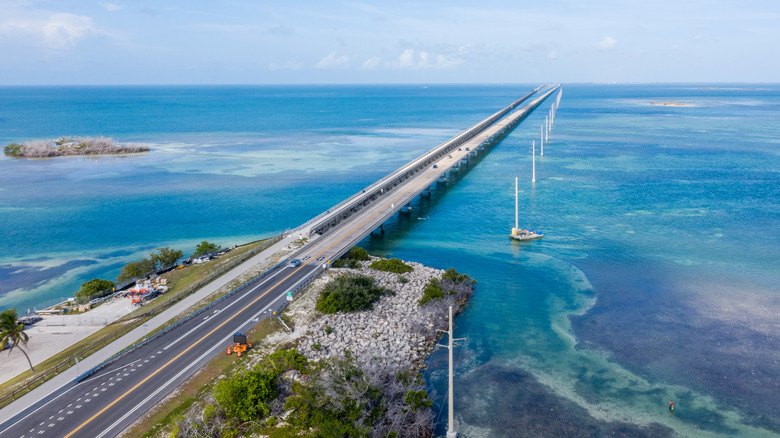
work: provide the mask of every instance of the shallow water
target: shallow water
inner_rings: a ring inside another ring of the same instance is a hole
[[[479,281],[475,297],[457,321],[456,336],[468,338],[456,352],[456,425],[465,436],[652,436],[775,436],[780,433],[778,413],[780,330],[780,240],[776,233],[780,211],[778,140],[780,136],[780,92],[777,86],[712,90],[689,85],[577,86],[567,86],[544,157],[537,157],[537,184],[530,184],[530,141],[537,138],[548,103],[469,170],[413,204],[414,213],[388,221],[384,236],[372,236],[363,243],[370,251],[469,273]],[[169,245],[191,251],[204,238],[228,245],[274,234],[303,222],[534,87],[419,87],[232,87],[0,89],[0,142],[67,135],[109,135],[121,141],[153,142],[153,153],[134,157],[68,158],[52,160],[0,160],[0,224],[4,230],[0,260],[0,307],[27,307],[66,296],[84,280],[115,276],[122,264],[159,246]],[[507,237],[513,218],[513,177],[521,177],[521,225],[546,232],[542,241],[514,242]],[[439,395],[446,395],[446,351],[432,355],[426,377]],[[650,100],[692,103],[691,107],[652,106]],[[446,412],[441,412],[439,432],[445,431]],[[673,416],[666,408],[669,399],[677,403]]]

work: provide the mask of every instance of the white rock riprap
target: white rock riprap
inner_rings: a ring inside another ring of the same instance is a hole
[[[328,357],[342,355],[347,351],[356,361],[367,367],[392,371],[397,370],[422,369],[426,358],[441,335],[437,330],[447,329],[447,302],[435,301],[420,307],[418,303],[428,282],[433,278],[441,278],[445,271],[432,268],[413,262],[404,262],[415,269],[411,273],[397,274],[369,269],[371,262],[379,259],[372,257],[372,261],[362,262],[363,269],[331,269],[329,276],[341,275],[351,272],[370,276],[376,279],[376,284],[394,291],[396,295],[385,295],[376,302],[371,310],[320,316],[308,324],[308,332],[299,339],[298,351],[314,361]],[[453,302],[455,314],[464,302]],[[405,284],[399,281],[402,276],[408,280]],[[314,295],[319,296],[319,291]]]

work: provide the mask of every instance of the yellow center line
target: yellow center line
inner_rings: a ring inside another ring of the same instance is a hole
[[[70,437],[134,391],[153,377],[203,341],[265,296],[305,266],[312,262],[309,261],[292,272],[269,289],[205,335],[196,341],[187,348],[117,398],[91,417],[67,434],[65,438]],[[350,234],[382,211],[384,209],[380,209],[374,213],[351,229],[351,230],[319,252],[316,256],[321,255],[334,245],[340,242]],[[397,200],[421,184],[423,182],[418,182],[391,200],[391,202]]]

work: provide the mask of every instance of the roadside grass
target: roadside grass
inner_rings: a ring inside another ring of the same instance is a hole
[[[246,244],[234,249],[222,256],[209,262],[174,270],[162,275],[168,282],[169,291],[156,299],[72,345],[64,350],[59,352],[35,366],[36,372],[32,373],[25,371],[14,377],[0,384],[0,397],[18,388],[25,387],[25,391],[18,394],[17,399],[46,381],[37,381],[33,384],[26,385],[27,382],[42,374],[55,369],[58,364],[72,358],[91,343],[117,334],[123,331],[128,332],[149,320],[151,316],[140,316],[149,312],[160,308],[176,298],[176,295],[222,269],[259,246],[264,244],[268,239],[264,239]],[[187,316],[219,297],[210,297],[206,300],[202,300],[182,314]],[[230,282],[231,290],[241,284],[241,280],[234,280]],[[65,366],[51,375],[49,379],[70,367]],[[11,403],[15,399],[9,399],[0,404],[0,408]],[[170,322],[148,334],[151,335],[171,324]],[[79,358],[87,357],[98,349]]]

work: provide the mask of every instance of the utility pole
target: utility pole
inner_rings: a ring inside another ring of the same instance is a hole
[[[541,146],[541,154],[539,155],[543,156],[544,137],[544,126],[541,126],[540,132],[541,134],[541,138],[540,142]],[[547,124],[547,119],[545,123]]]
[[[532,183],[535,183],[536,180],[535,175],[535,141],[532,141],[532,154],[533,152],[532,161]]]
[[[454,401],[453,378],[453,342],[456,341],[465,340],[465,338],[453,339],[453,325],[452,306],[449,306],[449,330],[445,332],[448,333],[448,345],[437,344],[437,346],[448,348],[449,352],[449,379],[448,402],[448,430],[445,438],[457,438],[457,433],[454,429]],[[445,331],[439,330],[441,332]]]

